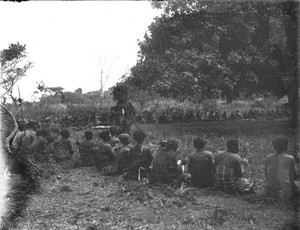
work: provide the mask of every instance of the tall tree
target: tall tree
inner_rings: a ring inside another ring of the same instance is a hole
[[[0,84],[3,89],[3,93],[0,95],[5,102],[6,97],[10,97],[15,104],[17,102],[17,98],[14,94],[13,90],[15,85],[19,81],[25,76],[27,72],[33,65],[33,63],[27,59],[26,45],[20,45],[19,43],[13,44],[15,43],[9,45],[8,49],[1,50],[0,57],[1,66],[0,73],[1,80]]]
[[[280,8],[283,16],[282,19],[284,30],[286,37],[286,42],[285,46],[281,46],[280,50],[282,55],[282,59],[284,72],[284,78],[291,111],[291,125],[298,129],[299,121],[299,69],[300,65],[299,54],[299,13],[299,1],[289,1],[283,3]],[[295,131],[298,132],[298,130]]]
[[[223,1],[212,1],[192,0],[176,1],[170,0],[159,2],[153,2],[153,6],[164,10],[164,15],[156,20],[150,27],[143,41],[139,42],[140,50],[140,58],[137,64],[132,69],[132,77],[128,79],[133,85],[143,88],[153,87],[160,94],[172,96],[179,99],[183,97],[197,99],[216,97],[224,95],[230,100],[241,91],[249,94],[259,92],[270,92],[276,95],[281,96],[294,92],[290,98],[291,109],[297,108],[296,103],[291,100],[298,100],[297,92],[296,75],[298,69],[297,62],[297,35],[298,9],[299,3],[291,1],[287,2],[249,2],[234,0],[229,2]]]
[[[100,60],[102,59],[98,56],[99,65],[100,69],[100,104],[102,104],[103,96],[104,98],[104,89],[106,85],[107,81],[109,78],[111,69],[118,57],[117,55],[115,59],[115,60],[108,65],[110,66],[107,66],[107,55],[106,53],[104,60]]]

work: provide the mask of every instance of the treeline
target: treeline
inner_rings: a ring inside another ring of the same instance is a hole
[[[274,3],[269,1],[210,1],[184,0],[182,1],[153,1],[153,6],[163,10],[162,16],[157,18],[149,27],[143,40],[139,42],[139,59],[137,63],[131,70],[131,75],[126,79],[125,83],[144,90],[151,90],[161,95],[174,98],[180,101],[189,100],[198,102],[207,99],[223,97],[229,102],[239,97],[241,93],[245,93],[249,96],[255,93],[269,93],[281,97],[287,94],[291,108],[292,117],[296,118],[298,105],[298,59],[297,49],[299,29],[299,1],[278,1]]]

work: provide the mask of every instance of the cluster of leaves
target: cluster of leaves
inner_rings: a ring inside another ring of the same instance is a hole
[[[286,93],[285,80],[283,76],[285,72],[282,56],[282,52],[288,49],[285,41],[287,37],[283,23],[285,15],[283,10],[284,4],[274,4],[263,2],[242,2],[234,1],[229,3],[196,1],[175,1],[153,2],[154,7],[164,9],[164,14],[149,26],[149,30],[145,35],[144,40],[139,42],[140,49],[138,63],[131,69],[132,75],[126,79],[128,83],[142,89],[151,89],[161,95],[175,98],[179,100],[187,99],[197,101],[209,98],[216,98],[224,95],[230,101],[241,92],[245,92],[250,95],[257,92],[270,92],[276,95],[282,95]]]
[[[14,44],[10,44],[8,49],[1,50],[0,57],[1,65],[0,72],[1,80],[0,84],[4,91],[1,96],[3,100],[6,100],[6,96],[10,97],[15,104],[17,101],[17,97],[14,96],[13,90],[15,85],[21,78],[25,76],[27,71],[33,66],[33,63],[27,60],[26,45],[21,45],[18,43]]]

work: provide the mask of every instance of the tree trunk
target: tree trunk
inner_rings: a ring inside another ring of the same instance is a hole
[[[284,14],[283,19],[284,28],[287,40],[286,41],[286,50],[282,49],[283,62],[285,70],[285,74],[289,79],[287,86],[287,94],[289,102],[290,107],[291,119],[291,128],[298,130],[298,126],[299,96],[298,88],[299,78],[298,80],[299,68],[298,50],[299,24],[298,18],[299,8],[299,4],[293,1],[285,3],[283,10]]]
[[[299,98],[298,85],[296,81],[295,82],[295,83],[290,85],[288,88],[288,90],[287,94],[290,108],[291,120],[290,127],[296,130],[297,130],[299,125]]]

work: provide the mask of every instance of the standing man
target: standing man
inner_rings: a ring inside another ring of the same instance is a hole
[[[131,124],[133,123],[136,112],[132,104],[128,99],[128,87],[124,85],[118,85],[116,86],[115,86],[112,93],[113,95],[113,99],[117,101],[117,104],[113,107],[111,109],[111,125],[119,127],[121,129],[121,133],[126,133],[130,134],[131,128]]]

